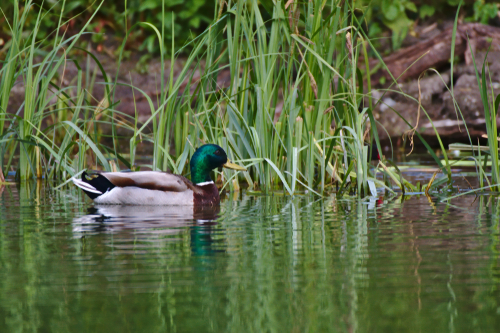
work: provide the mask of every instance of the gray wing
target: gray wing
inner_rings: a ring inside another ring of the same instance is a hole
[[[188,180],[181,176],[163,172],[151,171],[141,171],[139,172],[115,172],[101,173],[101,175],[105,177],[114,185],[118,187],[127,187],[132,186],[145,189],[176,192],[182,192],[188,190]]]

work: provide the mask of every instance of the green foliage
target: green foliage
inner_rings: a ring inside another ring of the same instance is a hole
[[[493,188],[493,190],[500,191],[500,171],[499,148],[497,121],[496,122],[497,117],[498,107],[500,103],[500,95],[495,97],[490,90],[492,83],[491,73],[487,64],[487,54],[484,56],[482,70],[477,69],[476,60],[473,51],[470,49],[473,62],[478,85],[481,94],[481,98],[483,105],[484,115],[488,140],[488,146],[489,150],[486,152],[490,155],[491,161],[491,181]],[[486,168],[486,159],[484,162]]]
[[[413,3],[408,0],[382,0],[382,9],[383,17],[382,21],[392,32],[392,44],[394,49],[398,49],[400,47],[403,40],[406,36],[409,30],[413,23],[413,21],[408,18],[406,11],[417,12],[417,9],[414,3]]]
[[[208,25],[212,21],[218,1],[202,0],[125,0],[118,2],[107,0],[97,15],[98,20],[92,23],[89,27],[94,34],[91,39],[94,44],[103,44],[111,36],[121,39],[129,27],[138,22],[148,22],[159,28],[164,21],[165,27],[164,39],[166,43],[170,44],[173,36],[177,49],[185,45],[187,41],[199,35]],[[392,32],[392,49],[398,49],[406,36],[412,29],[416,18],[424,19],[437,14],[446,16],[453,12],[460,0],[445,0],[430,2],[424,2],[408,0],[363,0],[354,2],[354,6],[364,14],[369,27],[369,36],[378,38],[382,31],[381,25]],[[42,23],[38,29],[38,37],[43,38],[53,31],[58,20],[57,14],[64,6],[64,20],[71,20],[70,27],[78,27],[89,19],[95,10],[95,0],[37,0],[33,2],[36,6],[42,6],[44,10],[51,13],[42,19]],[[493,2],[488,3],[484,0],[478,0],[464,7],[467,13],[467,20],[484,23],[495,17],[498,11],[498,4]],[[151,53],[159,51],[154,37],[143,30],[135,31],[135,37],[129,40],[138,50]],[[38,10],[32,9],[27,20],[25,31],[31,31],[34,27]],[[2,4],[2,9],[9,18],[13,10],[14,0],[5,0]],[[259,1],[259,6],[263,7],[268,13],[272,12],[274,2],[270,0]],[[7,24],[1,24],[0,39],[3,34],[10,35]]]
[[[473,9],[474,9],[473,20],[474,21],[480,22],[484,24],[487,24],[489,20],[494,18],[497,16],[498,8],[498,4],[496,3],[487,3],[486,4],[484,0],[478,0],[474,2]]]
[[[89,124],[93,122],[95,114],[90,112],[93,108],[86,92],[92,87],[90,82],[84,82],[83,73],[78,65],[79,70],[71,85],[61,88],[62,81],[59,77],[58,71],[67,60],[65,55],[71,51],[87,27],[93,15],[74,36],[67,38],[58,35],[59,29],[55,29],[54,42],[39,38],[40,27],[47,12],[28,0],[21,7],[15,0],[12,18],[6,18],[12,37],[0,73],[0,156],[9,156],[7,160],[2,159],[1,166],[3,170],[8,170],[15,152],[19,151],[19,163],[17,171],[17,178],[23,180],[35,177],[62,176],[72,175],[86,164],[86,152],[91,148],[105,170],[109,170],[110,166],[94,142],[98,137],[95,131],[94,140],[90,139],[90,131]],[[24,103],[20,109],[7,112],[11,90],[16,84],[24,87]],[[29,22],[36,8],[39,12],[35,17],[35,22]],[[55,28],[63,26],[61,15]],[[26,25],[32,25],[32,31],[24,31]],[[80,152],[76,156],[72,154],[74,148]],[[96,5],[96,11],[102,6],[102,2]]]
[[[334,191],[333,183],[339,184],[341,189],[362,197],[370,194],[375,185],[385,187],[384,183],[375,177],[370,169],[368,147],[364,144],[369,132],[381,152],[373,113],[369,61],[361,68],[359,60],[361,51],[367,61],[367,45],[371,46],[383,68],[388,69],[363,30],[356,15],[352,15],[353,2],[323,2],[289,3],[278,2],[267,10],[258,1],[217,3],[212,23],[197,39],[190,42],[191,52],[182,61],[182,71],[165,79],[166,56],[170,57],[171,72],[180,54],[173,45],[166,44],[168,20],[165,16],[158,27],[148,22],[141,22],[129,27],[119,52],[117,76],[114,80],[109,79],[95,56],[87,51],[88,60],[98,64],[94,73],[84,73],[76,61],[78,73],[66,86],[58,76],[59,70],[88,27],[95,22],[90,20],[72,37],[58,34],[66,23],[60,15],[51,39],[41,39],[38,34],[44,18],[55,11],[39,9],[31,32],[24,30],[35,7],[29,0],[24,8],[14,0],[14,11],[9,24],[12,39],[0,75],[0,148],[4,157],[2,169],[7,171],[15,153],[19,156],[18,178],[76,176],[89,166],[106,170],[147,167],[154,170],[170,170],[181,174],[187,171],[188,162],[196,147],[204,143],[217,143],[226,150],[231,160],[245,164],[249,171],[240,174],[225,170],[220,174],[225,186],[232,190],[239,188],[240,181],[246,181],[251,189],[257,187],[267,192],[280,184],[290,196],[302,189],[321,194]],[[149,35],[160,51],[161,61],[159,91],[156,101],[138,87],[133,87],[134,95],[145,99],[149,105],[150,117],[140,125],[137,117],[124,115],[115,110],[114,89],[128,38],[141,29]],[[17,81],[25,87],[25,103],[21,109],[7,112],[9,95]],[[149,165],[137,165],[136,146],[142,141],[150,142],[153,148],[153,159]],[[90,95],[97,70],[101,72],[105,97],[95,106]],[[381,163],[383,169],[377,170],[392,180],[402,189],[416,190],[413,186]],[[103,144],[98,128],[99,122],[111,126],[112,148]],[[229,79],[223,88],[218,83],[218,75],[223,71],[229,72]],[[117,124],[128,133],[125,141],[117,135]],[[130,146],[128,157],[117,152],[124,146]],[[439,165],[443,167],[430,148],[426,146]],[[93,12],[95,17],[104,1]],[[415,134],[425,143],[416,130],[411,130]],[[176,33],[170,30],[170,39]]]
[[[60,41],[54,44],[39,38],[38,31],[44,16],[53,12],[39,9],[32,32],[26,36],[23,31],[33,7],[15,7],[12,35],[13,44],[20,47],[10,49],[0,75],[2,82],[1,106],[6,111],[11,89],[16,81],[22,80],[26,93],[23,118],[2,110],[2,120],[7,125],[0,139],[3,151],[12,156],[17,150],[20,158],[18,175],[21,180],[36,177],[64,177],[78,175],[92,161],[93,166],[108,170],[118,167],[137,168],[135,155],[137,145],[142,139],[151,142],[154,148],[152,164],[146,166],[154,170],[170,170],[183,174],[195,147],[207,142],[216,143],[225,148],[231,159],[246,163],[251,171],[241,175],[225,170],[222,176],[230,190],[238,186],[238,178],[267,191],[280,184],[292,195],[301,187],[317,193],[324,193],[331,181],[344,180],[342,186],[363,196],[369,193],[369,183],[381,182],[371,177],[364,137],[372,111],[363,104],[363,76],[357,65],[361,42],[366,37],[358,34],[359,29],[350,29],[360,24],[349,13],[350,4],[323,6],[319,3],[310,2],[285,9],[283,2],[271,7],[272,12],[267,12],[255,1],[224,4],[226,12],[217,7],[210,27],[191,45],[192,51],[183,62],[182,72],[159,84],[161,93],[156,107],[151,98],[137,87],[132,88],[149,102],[151,117],[142,124],[138,124],[137,117],[125,118],[116,111],[111,82],[95,57],[89,53],[102,72],[106,95],[96,108],[86,92],[92,90],[90,81],[82,79],[93,75],[79,71],[76,80],[68,86],[60,87],[61,82],[56,74],[71,50],[90,22],[74,37],[55,38]],[[159,27],[143,22],[130,27],[129,34],[141,28],[150,33],[161,51],[162,65],[169,53],[172,69],[179,54],[173,48],[167,51],[165,27],[170,23],[164,18]],[[116,152],[123,143],[116,134],[117,121],[124,130],[129,130],[130,153],[128,159]],[[111,124],[113,147],[103,145],[96,129],[98,122]],[[225,68],[230,70],[230,84],[225,89],[216,85],[217,74]],[[192,92],[191,83],[197,69],[201,74]],[[117,64],[119,68],[127,40],[125,37]],[[55,27],[56,34],[65,23],[62,18]],[[35,54],[48,54],[39,60]],[[163,66],[159,78],[165,78]],[[284,19],[295,14],[293,21]],[[56,121],[49,122],[54,113]]]
[[[425,19],[427,17],[432,17],[434,14],[436,10],[435,7],[429,5],[425,5],[425,4],[421,6],[419,12],[419,16],[421,19]]]
[[[360,3],[356,2],[355,6],[366,14],[364,18],[367,23],[369,30],[369,36],[374,37],[381,32],[380,23],[391,31],[392,43],[393,50],[400,48],[402,42],[408,33],[412,31],[416,18],[424,19],[429,18],[435,15],[446,18],[451,18],[451,14],[455,12],[461,0],[453,0],[429,1],[425,2],[406,0],[362,0]],[[476,22],[480,22],[486,24],[497,15],[499,5],[495,2],[486,3],[486,0],[479,0],[469,3],[463,7],[467,17],[467,21]]]
[[[170,43],[173,36],[179,48],[189,39],[196,36],[206,28],[213,18],[215,6],[214,0],[134,0],[112,1],[106,0],[97,15],[98,20],[94,21],[89,28],[95,33],[92,37],[93,43],[102,44],[106,39],[103,33],[109,33],[118,38],[123,38],[127,29],[139,21],[145,21],[159,27],[164,19],[165,22],[165,34],[166,42]],[[27,19],[25,31],[32,31],[34,27],[39,8],[43,8],[47,15],[43,18],[37,35],[42,38],[53,32],[58,20],[58,13],[63,13],[64,20],[71,20],[69,33],[72,33],[71,27],[79,27],[95,13],[95,0],[36,0]],[[140,41],[141,49],[149,52],[158,51],[155,47],[151,37],[143,33],[137,35],[135,42]],[[2,9],[8,17],[12,16],[14,0],[2,2]],[[10,35],[7,25],[2,25],[3,32]],[[172,26],[172,20],[175,16],[175,24]],[[161,10],[164,4],[164,12]]]

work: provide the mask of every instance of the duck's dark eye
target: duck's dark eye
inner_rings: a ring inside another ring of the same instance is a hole
[[[221,150],[216,150],[214,153],[215,155],[220,156],[221,154]]]

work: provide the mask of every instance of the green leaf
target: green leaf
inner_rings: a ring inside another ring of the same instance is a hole
[[[417,12],[417,8],[415,4],[415,3],[408,1],[404,3],[404,7],[408,10],[412,11],[413,12]]]
[[[368,34],[369,37],[374,37],[380,35],[383,31],[379,24],[375,22],[370,24]]]
[[[414,22],[408,18],[404,12],[401,12],[396,19],[392,21],[384,20],[384,24],[392,30],[392,34],[393,48],[398,49],[401,45],[402,42],[406,36],[408,32],[409,28]]]
[[[97,157],[100,161],[103,167],[106,171],[111,171],[107,160],[102,153],[97,147],[87,134],[83,133],[81,129],[76,125],[70,121],[63,121],[63,122],[71,127],[79,134],[81,139],[82,139],[86,142],[96,155]]]
[[[158,7],[158,2],[155,0],[147,0],[143,2],[142,2],[139,7],[139,11],[141,12],[147,10],[154,9]]]
[[[382,3],[382,9],[384,16],[387,20],[392,21],[396,19],[400,13],[400,12],[394,1],[388,0],[383,0]]]
[[[263,159],[274,169],[278,176],[281,180],[285,188],[290,195],[293,195],[293,192],[286,181],[284,176],[278,168],[270,159],[266,158]]]
[[[425,19],[424,18],[433,16],[435,12],[435,7],[428,5],[422,5],[420,8],[419,15],[421,19]]]

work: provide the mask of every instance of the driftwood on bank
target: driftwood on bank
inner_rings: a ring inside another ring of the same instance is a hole
[[[449,27],[436,36],[400,50],[382,59],[392,74],[394,78],[402,80],[416,78],[425,70],[429,68],[438,68],[449,63],[451,54],[451,50],[453,27]],[[464,58],[467,65],[472,64],[471,48],[473,53],[477,50],[485,50],[491,45],[492,49],[500,49],[500,28],[476,23],[458,24],[455,45],[455,55]],[[389,73],[384,69],[380,69],[378,72],[372,75],[372,79],[376,82],[383,77],[390,79]],[[370,66],[373,67],[379,60],[372,60]]]

